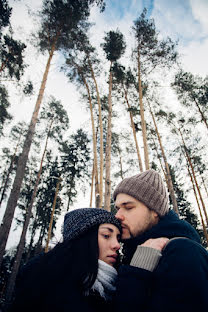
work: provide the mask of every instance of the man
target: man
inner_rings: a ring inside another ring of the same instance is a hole
[[[123,264],[119,270],[117,286],[116,307],[118,311],[141,311],[153,312],[158,311],[162,312],[197,311],[203,312],[208,311],[208,256],[207,252],[200,244],[199,236],[192,226],[186,222],[179,219],[177,214],[169,210],[168,195],[164,184],[160,175],[155,170],[148,170],[146,171],[121,181],[116,188],[113,194],[117,211],[116,216],[121,222],[123,231],[122,238],[124,245],[124,253]],[[155,239],[161,237],[166,237],[170,240],[164,248],[156,248],[154,244]],[[144,243],[147,239],[149,244]]]

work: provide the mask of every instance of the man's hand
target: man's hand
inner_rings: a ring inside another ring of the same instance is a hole
[[[150,239],[149,239],[142,244],[141,246],[153,248],[157,250],[162,251],[164,247],[165,247],[169,240],[169,239],[165,237],[160,237],[162,238]]]

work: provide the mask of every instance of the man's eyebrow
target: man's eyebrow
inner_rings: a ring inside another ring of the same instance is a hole
[[[125,206],[129,204],[135,204],[135,202],[133,201],[126,201],[128,202],[123,202],[119,205],[123,206],[121,205]],[[120,208],[118,206],[115,207]]]

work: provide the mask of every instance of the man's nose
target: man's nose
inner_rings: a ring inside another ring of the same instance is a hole
[[[116,212],[115,216],[118,220],[123,221],[124,219],[124,217],[121,211],[121,209],[118,209],[117,214]]]

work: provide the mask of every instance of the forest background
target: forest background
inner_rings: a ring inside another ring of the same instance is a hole
[[[111,191],[121,179],[152,167],[159,171],[167,184],[172,208],[183,218],[190,222],[200,233],[203,243],[207,246],[207,142],[207,110],[208,86],[206,61],[208,48],[208,4],[206,0],[167,1],[161,0],[131,1],[107,0],[103,11],[103,1],[83,1],[82,12],[71,25],[67,13],[67,4],[74,1],[17,1],[1,1],[1,14],[5,7],[12,9],[8,15],[9,23],[1,15],[1,26],[0,101],[1,114],[0,125],[1,145],[0,188],[0,217],[2,221],[0,232],[4,242],[0,247],[0,254],[4,254],[2,274],[4,278],[1,287],[1,292],[11,296],[11,285],[14,281],[17,271],[13,275],[13,280],[9,281],[15,262],[21,237],[22,241],[16,268],[42,249],[46,249],[61,239],[61,226],[65,213],[70,209],[93,206],[113,209],[113,204]],[[11,198],[12,190],[17,189],[18,163],[24,164],[21,158],[27,148],[28,158],[23,169],[19,164],[19,171],[22,175],[22,180],[18,195]],[[53,50],[54,39],[58,32],[58,18],[66,28],[63,31],[64,35]],[[56,8],[57,16],[53,17],[52,12],[42,10],[43,3],[47,7],[51,2]],[[12,223],[6,226],[6,211],[10,208],[8,214]],[[34,133],[31,139],[31,147],[25,143],[30,133]],[[36,118],[38,123],[28,133],[28,128]]]

